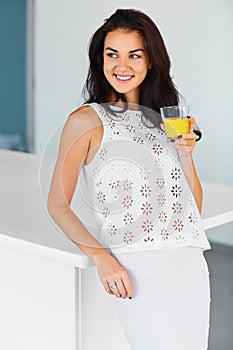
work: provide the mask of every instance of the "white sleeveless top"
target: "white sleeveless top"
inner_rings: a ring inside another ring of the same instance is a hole
[[[77,188],[79,202],[75,209],[81,221],[91,234],[106,248],[113,253],[120,253],[191,246],[199,247],[203,250],[212,249],[203,229],[200,215],[195,201],[182,170],[177,150],[167,138],[164,132],[156,127],[152,128],[146,126],[142,121],[142,111],[128,110],[121,113],[113,114],[102,105],[95,103],[90,104],[102,122],[104,130],[102,141],[92,161],[88,164],[83,164],[80,173]]]

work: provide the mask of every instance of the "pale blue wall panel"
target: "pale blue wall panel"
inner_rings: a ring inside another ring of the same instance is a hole
[[[0,134],[18,134],[24,144],[25,144],[26,132],[26,0],[0,0]]]

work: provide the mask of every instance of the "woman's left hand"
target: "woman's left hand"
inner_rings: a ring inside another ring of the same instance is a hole
[[[174,145],[177,149],[180,157],[187,156],[191,155],[194,148],[196,144],[196,135],[193,131],[195,123],[195,119],[191,116],[189,117],[190,125],[189,133],[187,134],[180,135],[180,137],[175,139],[173,142],[174,142]]]

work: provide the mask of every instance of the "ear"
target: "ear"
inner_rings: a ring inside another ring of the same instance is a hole
[[[152,68],[152,64],[150,63],[149,63],[147,68],[150,69]]]

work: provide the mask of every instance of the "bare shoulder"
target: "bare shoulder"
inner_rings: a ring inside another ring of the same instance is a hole
[[[70,114],[67,119],[63,128],[61,138],[61,146],[62,154],[66,152],[66,150],[71,148],[71,144],[74,152],[79,153],[81,149],[87,153],[101,140],[103,133],[103,127],[102,123],[97,114],[91,106],[81,106]]]
[[[78,127],[82,129],[91,129],[101,125],[101,122],[93,108],[90,106],[81,106],[71,113],[68,117],[66,123],[72,125],[72,127]]]

